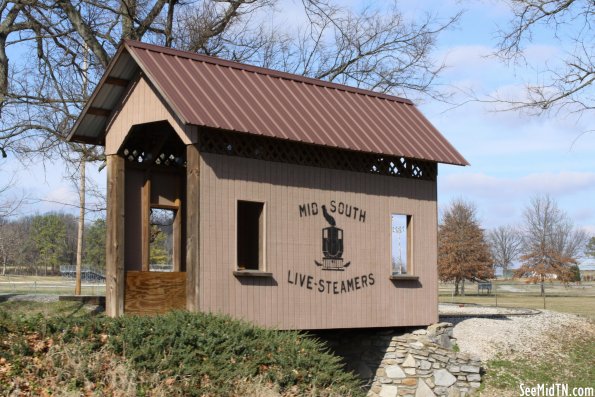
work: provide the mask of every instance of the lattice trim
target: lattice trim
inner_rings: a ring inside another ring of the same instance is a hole
[[[437,163],[400,157],[358,152],[313,145],[271,138],[206,129],[202,129],[199,133],[199,150],[203,152],[294,164],[375,174],[434,181],[437,175]]]

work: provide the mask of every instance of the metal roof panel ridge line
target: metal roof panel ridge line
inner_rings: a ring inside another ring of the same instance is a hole
[[[186,126],[210,127],[225,131],[230,131],[348,150],[458,165],[469,165],[465,159],[431,123],[410,100],[286,73],[159,46],[126,40],[118,49],[72,130],[69,139],[88,143],[103,144],[118,103],[136,88],[129,83],[142,74],[157,97],[147,97],[146,100],[163,102],[178,122]]]
[[[364,89],[310,77],[303,76],[268,68],[238,62],[207,55],[151,44],[128,39],[123,40],[127,47],[132,47],[174,56],[178,56],[215,65],[224,66],[239,70],[243,70],[255,73],[317,86],[331,88],[355,94],[370,96],[411,105],[415,105],[412,101],[408,99],[396,96]]]

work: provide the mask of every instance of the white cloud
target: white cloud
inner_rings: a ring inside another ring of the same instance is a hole
[[[595,236],[595,225],[583,225],[585,226],[581,226],[581,230],[582,229],[590,236]]]
[[[538,194],[550,194],[554,196],[570,195],[581,191],[595,188],[595,173],[581,172],[561,172],[557,173],[538,173],[512,178],[496,177],[480,173],[459,173],[444,176],[441,181],[441,188],[452,194],[459,193],[501,200],[514,198],[527,197]]]
[[[42,206],[45,211],[71,211],[73,205],[76,205],[78,199],[75,193],[73,193],[71,189],[63,185],[61,185],[49,191],[42,199]]]

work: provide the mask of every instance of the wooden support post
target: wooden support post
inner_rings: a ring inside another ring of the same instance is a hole
[[[181,245],[182,233],[182,219],[181,200],[176,198],[175,203],[176,207],[173,224],[173,251],[172,255],[173,263],[173,272],[181,272],[181,251],[182,243]]]
[[[150,271],[150,239],[151,227],[150,223],[151,203],[151,183],[150,174],[147,172],[141,192],[141,242],[142,249],[141,256],[141,271]]]
[[[124,268],[124,244],[125,238],[124,233],[125,211],[124,213],[125,183],[125,163],[123,158],[117,155],[107,155],[107,224],[106,247],[106,313],[108,316],[115,317],[123,314],[124,304],[124,279],[125,275]]]
[[[199,235],[200,205],[200,154],[196,145],[191,144],[186,146],[186,176],[187,180],[186,187],[186,268],[187,294],[187,309],[190,311],[200,311],[199,295],[200,277]]]

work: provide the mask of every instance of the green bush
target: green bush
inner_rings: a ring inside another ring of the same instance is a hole
[[[106,349],[122,360],[136,375],[137,395],[143,395],[157,384],[167,384],[172,395],[197,396],[211,395],[218,396],[235,395],[234,389],[243,382],[252,381],[262,382],[282,394],[294,395],[349,396],[364,395],[354,375],[344,371],[339,358],[329,353],[328,348],[321,342],[298,332],[278,331],[260,328],[246,322],[238,321],[225,316],[179,311],[159,316],[124,316],[115,319],[91,316],[44,318],[40,316],[20,317],[0,315],[0,336],[3,341],[10,337],[10,343],[0,343],[0,355],[13,363],[21,362],[22,357],[42,356],[45,350],[34,347],[51,339],[53,344],[75,344],[79,352],[90,357],[101,349]],[[87,378],[94,381],[102,377],[97,374],[86,374]],[[72,387],[80,387],[82,383],[78,382]]]

